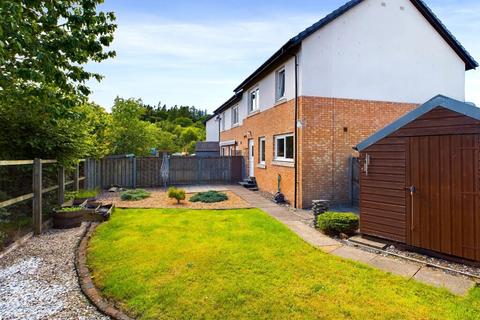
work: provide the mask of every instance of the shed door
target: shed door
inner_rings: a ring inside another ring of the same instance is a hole
[[[409,226],[407,237],[411,245],[465,258],[475,260],[480,260],[480,246],[479,183],[478,179],[479,161],[479,139],[477,135],[445,135],[443,136],[426,136],[409,138],[407,181],[408,185],[417,188],[412,197],[407,190],[407,221]]]

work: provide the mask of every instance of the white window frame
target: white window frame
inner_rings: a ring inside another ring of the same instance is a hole
[[[226,114],[227,113],[223,112],[221,118],[221,131],[225,131],[226,125]]]
[[[287,134],[283,134],[274,136],[274,160],[278,161],[282,161],[293,162],[294,160],[294,148],[295,150],[294,135],[291,133]],[[286,155],[287,154],[286,149],[286,143],[287,137],[292,137],[293,158],[287,158]],[[278,150],[279,140],[283,140],[284,150],[284,156],[278,156]]]
[[[239,124],[239,106],[237,105],[233,107],[232,107],[231,111],[232,115],[232,126],[235,125]],[[235,116],[236,114],[236,118]]]
[[[265,165],[266,159],[266,151],[265,153],[266,145],[266,141],[265,137],[260,137],[259,140],[259,148],[258,146],[259,151],[258,156],[259,160],[259,164],[264,165]],[[262,153],[264,158],[262,161]],[[263,147],[262,145],[262,141],[264,145]]]
[[[286,86],[286,74],[285,67],[281,67],[283,68],[278,69],[275,74],[275,94],[276,102],[285,98]],[[283,92],[281,96],[280,94],[280,75],[283,71]]]
[[[255,87],[249,91],[248,96],[248,105],[249,113],[252,113],[258,111],[260,106],[259,101],[260,91],[258,86]],[[251,98],[253,93],[255,93],[255,98],[256,96],[255,103],[254,104]]]

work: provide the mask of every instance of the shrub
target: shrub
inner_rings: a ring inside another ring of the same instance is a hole
[[[121,196],[121,200],[126,201],[136,201],[144,199],[149,197],[151,193],[143,189],[130,189],[132,190],[127,190],[121,193],[120,198]]]
[[[228,200],[228,196],[224,193],[219,192],[215,191],[208,191],[206,192],[200,192],[191,197],[189,201],[194,202],[213,203]]]
[[[353,234],[358,228],[359,224],[359,220],[358,216],[352,213],[327,212],[318,216],[318,228],[325,232],[325,233],[335,235],[341,233],[349,234]]]
[[[186,195],[186,194],[185,190],[181,189],[178,189],[174,187],[170,187],[168,190],[168,197],[174,199],[176,199],[178,204],[180,203],[180,201],[185,199]]]
[[[83,208],[79,206],[73,206],[71,207],[63,207],[56,210],[58,213],[67,212],[73,212],[83,210]]]

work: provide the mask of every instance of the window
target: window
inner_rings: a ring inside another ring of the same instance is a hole
[[[283,135],[275,136],[275,160],[286,161],[293,161],[294,156],[294,152],[293,135],[291,134],[285,134],[287,135]]]
[[[276,72],[276,100],[279,100],[284,98],[285,96],[285,70],[284,68]]]
[[[239,123],[239,113],[238,106],[234,106],[232,109],[232,125],[235,125]]]
[[[259,164],[265,164],[265,144],[266,142],[265,137],[261,137],[260,139],[259,137]]]
[[[249,112],[251,112],[255,111],[259,109],[259,89],[257,86],[257,88],[250,91],[249,96],[249,101],[248,99],[249,105]]]
[[[221,121],[221,130],[224,131],[225,131],[225,121],[226,123],[225,117],[226,119],[225,115],[225,111],[223,114],[222,112]]]

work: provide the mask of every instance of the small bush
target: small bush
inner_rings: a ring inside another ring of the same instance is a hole
[[[228,196],[224,193],[219,192],[215,191],[209,191],[205,192],[200,192],[191,197],[189,201],[192,202],[213,203],[228,200]]]
[[[352,213],[327,212],[318,216],[318,228],[328,234],[336,235],[340,233],[353,234],[358,228],[359,224],[359,220],[358,216]]]
[[[181,189],[178,189],[174,187],[170,187],[168,190],[168,197],[174,199],[176,199],[178,204],[180,204],[180,201],[185,199],[186,198],[186,194],[185,190]]]
[[[127,190],[121,193],[120,198],[121,196],[121,200],[126,201],[136,201],[144,199],[149,197],[151,193],[143,189],[130,189],[132,190]]]
[[[83,210],[83,208],[79,206],[74,206],[70,207],[66,207],[60,208],[56,210],[58,213],[67,212],[73,212]]]

